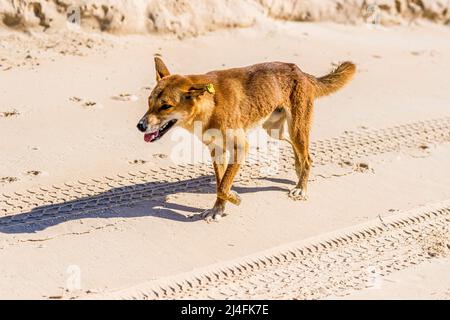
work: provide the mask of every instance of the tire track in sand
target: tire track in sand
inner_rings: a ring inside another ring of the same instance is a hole
[[[330,296],[344,296],[355,290],[366,288],[375,288],[383,281],[385,276],[436,257],[449,255],[450,249],[450,199],[442,202],[425,206],[397,214],[388,218],[380,219],[327,234],[275,248],[249,256],[203,268],[195,271],[142,284],[126,289],[110,293],[97,294],[89,297],[93,298],[136,299],[318,299]]]
[[[85,215],[89,213],[103,211],[120,206],[126,206],[146,200],[160,201],[167,193],[182,192],[194,192],[210,186],[214,182],[211,165],[207,163],[177,165],[166,168],[159,168],[148,171],[130,172],[126,174],[89,180],[80,180],[76,182],[62,185],[32,189],[26,191],[0,195],[0,227],[15,227],[35,223],[42,223],[46,220],[71,218]],[[397,151],[404,149],[425,146],[429,143],[442,143],[450,141],[450,117],[412,123],[378,130],[367,130],[355,132],[347,132],[337,137],[330,139],[314,141],[310,144],[311,153],[315,166],[319,166],[334,163],[353,161],[362,157]],[[273,163],[273,159],[267,157],[257,160],[250,166],[245,166],[236,179],[236,183],[247,183],[255,179],[266,176],[264,170]],[[289,146],[280,146],[279,171],[284,173],[293,169],[292,153]],[[250,155],[249,161],[253,160]]]

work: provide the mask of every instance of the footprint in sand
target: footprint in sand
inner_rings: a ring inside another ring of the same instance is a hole
[[[153,154],[153,158],[160,159],[164,159],[168,157],[166,154]]]
[[[424,144],[420,144],[415,148],[410,148],[406,150],[405,149],[405,153],[414,158],[424,158],[430,156],[435,146],[431,145]]]
[[[6,111],[0,112],[0,117],[8,118],[9,117],[14,117],[20,115],[20,113],[16,110],[14,109],[10,111]]]
[[[80,102],[83,100],[81,98],[74,96],[68,99],[72,102]]]
[[[347,160],[344,160],[342,161],[338,164],[342,167],[346,166],[350,167],[354,165],[353,164],[351,161]]]
[[[92,107],[96,105],[97,105],[97,103],[93,101],[87,101],[83,103],[83,106],[86,107]]]
[[[97,102],[90,100],[83,100],[82,98],[75,96],[69,98],[69,101],[76,103],[81,103],[82,106],[86,108],[91,108],[95,106],[98,108],[102,108],[102,105],[97,103]]]
[[[9,176],[7,177],[1,177],[0,179],[0,183],[12,183],[18,181],[18,178],[14,177],[9,177]]]
[[[363,173],[369,171],[374,172],[374,171],[367,163],[359,162],[361,163],[356,163],[354,169],[356,172],[360,172]]]
[[[137,165],[141,165],[147,163],[148,161],[140,159],[135,159],[131,161],[129,161],[129,164]]]
[[[122,101],[132,101],[132,102],[140,100],[139,99],[139,97],[135,95],[127,93],[122,93],[120,94],[112,97],[113,100]]]
[[[43,172],[36,170],[29,170],[31,171],[27,171],[26,174],[30,176],[37,176],[41,174]]]
[[[415,56],[419,56],[425,53],[425,51],[411,51],[410,54]]]
[[[339,165],[343,168],[345,167],[354,169],[353,170],[353,171],[362,173],[370,171],[370,172],[374,173],[374,169],[367,163],[361,162],[353,163],[352,161],[348,160],[344,160],[339,163]]]

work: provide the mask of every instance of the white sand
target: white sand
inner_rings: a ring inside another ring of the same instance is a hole
[[[450,267],[450,260],[447,258],[424,264],[400,271],[384,279],[380,282],[378,287],[358,291],[353,294],[346,296],[345,299],[398,299],[409,299],[413,300],[424,299],[428,300],[433,299],[446,300],[450,299],[450,279],[446,275]],[[338,297],[329,297],[335,299]]]
[[[46,36],[39,34],[34,37],[7,33],[0,34],[0,113],[14,111],[19,114],[0,118],[0,179],[0,193],[12,193],[89,178],[102,177],[135,170],[148,170],[173,164],[171,151],[176,142],[169,135],[154,144],[146,144],[135,126],[145,111],[145,99],[154,83],[152,54],[161,53],[172,71],[182,73],[201,73],[209,70],[275,60],[295,62],[305,71],[317,75],[326,74],[334,61],[351,60],[358,64],[358,72],[353,82],[337,95],[317,101],[312,136],[314,140],[336,137],[346,130],[367,130],[449,116],[450,75],[450,30],[444,26],[398,27],[372,29],[365,26],[348,26],[324,23],[302,24],[278,22],[249,29],[226,30],[182,41],[154,36],[121,36],[52,33]],[[212,206],[214,194],[180,192],[157,204],[141,203],[131,208],[121,207],[114,209],[109,217],[92,217],[57,223],[36,232],[0,233],[0,298],[42,298],[61,295],[67,285],[67,268],[73,264],[80,267],[82,278],[82,293],[130,287],[139,283],[237,257],[344,227],[432,202],[450,199],[449,144],[437,144],[422,154],[420,150],[375,156],[366,159],[371,169],[364,173],[349,172],[340,177],[341,168],[334,166],[317,168],[313,173],[309,201],[302,203],[290,201],[285,194],[295,178],[293,172],[272,177],[289,180],[260,181],[240,188],[243,200],[241,207],[227,206],[229,215],[216,225],[199,221],[185,224],[184,217]],[[381,291],[377,298],[406,297],[407,287]],[[112,98],[124,93],[136,96],[127,101]],[[427,290],[432,292],[435,281],[429,281]]]

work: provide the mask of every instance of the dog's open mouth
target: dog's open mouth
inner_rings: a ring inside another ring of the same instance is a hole
[[[149,133],[146,133],[144,136],[144,140],[147,142],[153,142],[161,138],[166,132],[170,130],[170,129],[177,121],[178,120],[175,119],[171,120],[162,125],[159,129]]]

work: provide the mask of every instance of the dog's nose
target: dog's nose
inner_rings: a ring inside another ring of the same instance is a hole
[[[137,127],[139,131],[144,132],[147,130],[148,126],[146,121],[142,120],[138,123]]]

